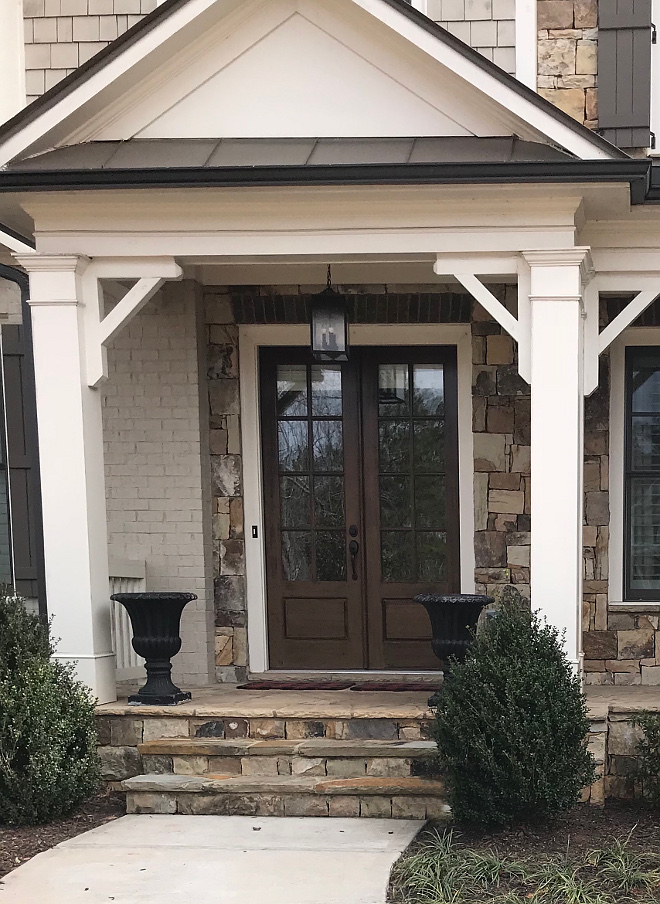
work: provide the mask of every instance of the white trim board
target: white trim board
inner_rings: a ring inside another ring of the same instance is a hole
[[[309,342],[309,327],[304,324],[290,325],[243,325],[239,327],[239,343],[241,418],[243,461],[244,515],[246,539],[246,581],[250,672],[265,672],[269,669],[266,605],[266,577],[263,520],[263,496],[258,377],[259,348],[263,346],[306,346]],[[350,328],[350,342],[354,346],[421,345],[455,345],[457,352],[459,471],[460,559],[461,592],[474,592],[474,533],[472,403],[472,351],[470,324],[408,324],[396,325],[374,324],[356,324]],[[258,527],[258,539],[252,539],[252,525]]]
[[[624,514],[625,372],[625,354],[627,346],[660,346],[660,328],[648,327],[644,328],[634,327],[624,331],[610,346],[610,406],[609,443],[609,502],[610,506],[608,606],[616,605],[618,612],[630,608],[638,611],[642,606],[645,610],[660,606],[660,601],[623,601],[624,579]]]

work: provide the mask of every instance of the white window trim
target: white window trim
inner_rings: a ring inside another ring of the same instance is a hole
[[[269,671],[266,605],[266,572],[265,561],[258,367],[259,349],[263,346],[304,346],[309,344],[309,327],[304,324],[290,325],[243,325],[239,327],[239,360],[244,508],[246,547],[246,583],[250,671],[259,673]],[[470,324],[356,324],[350,328],[350,340],[352,345],[455,345],[457,351],[459,473],[460,557],[461,591],[474,593],[474,531],[472,405],[472,351]],[[258,538],[252,536],[253,526],[257,527]]]
[[[625,455],[625,355],[627,346],[660,346],[660,329],[634,327],[624,331],[611,346],[610,355],[610,418],[609,441],[609,493],[610,511],[608,604],[610,608],[637,611],[647,611],[660,608],[660,601],[624,601],[624,477]]]
[[[537,8],[537,0],[515,0],[515,46],[516,78],[528,87],[535,91],[537,90],[538,63],[537,56],[538,41]]]

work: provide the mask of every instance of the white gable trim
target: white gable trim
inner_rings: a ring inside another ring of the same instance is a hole
[[[563,147],[581,159],[612,159],[615,155],[585,132],[570,127],[547,110],[524,97],[508,84],[447,43],[441,40],[407,15],[383,0],[347,0],[368,13],[421,50],[431,59],[451,71],[481,92],[486,103],[488,98],[549,141]],[[97,71],[84,80],[0,145],[0,166],[28,151],[43,150],[58,142],[48,142],[49,133],[58,130],[62,139],[62,125],[86,104],[141,62],[152,52],[204,14],[215,4],[236,8],[227,0],[189,0],[135,40]],[[252,14],[258,3],[242,3],[242,15]]]

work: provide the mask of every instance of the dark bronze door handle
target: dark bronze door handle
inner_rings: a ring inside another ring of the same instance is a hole
[[[356,540],[352,540],[349,544],[349,552],[351,556],[352,579],[357,581],[358,577],[356,567],[357,556],[359,549],[359,545]]]

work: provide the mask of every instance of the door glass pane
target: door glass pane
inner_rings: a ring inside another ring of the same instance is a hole
[[[650,413],[660,411],[660,372],[657,368],[657,353],[654,349],[647,353],[639,349],[635,354],[635,367],[632,373],[632,411]]]
[[[338,476],[315,477],[314,484],[315,527],[344,527],[344,492],[343,477]]]
[[[305,365],[277,365],[277,412],[279,417],[303,416],[307,414],[307,374]]]
[[[281,523],[283,528],[307,528],[311,527],[310,496],[310,477],[301,475],[293,477],[280,477],[280,484]]]
[[[443,472],[445,467],[444,452],[444,420],[415,420],[413,428],[414,432],[414,464],[416,472]]]
[[[416,415],[435,416],[444,414],[444,378],[442,365],[413,365],[413,413]]]
[[[278,425],[278,441],[280,470],[289,472],[304,471],[309,468],[308,443],[308,426],[306,421],[280,421]]]
[[[382,419],[379,426],[380,472],[406,472],[410,470],[411,447],[410,436],[410,420],[388,420]]]
[[[435,583],[446,580],[446,534],[441,532],[431,532],[419,531],[417,535],[417,552],[419,563],[419,569],[418,580]]]
[[[382,527],[408,528],[412,526],[412,501],[411,486],[412,478],[407,476],[400,476],[390,477],[380,477],[380,514]]]
[[[294,531],[282,531],[282,555],[284,578],[289,581],[302,581],[311,580],[312,532]]]
[[[312,415],[317,416],[342,416],[342,388],[341,365],[312,365],[311,370],[311,385]]]
[[[660,589],[660,477],[656,478],[633,478],[629,484],[630,538],[630,554],[629,569],[631,590],[649,590]]]
[[[383,417],[396,417],[407,413],[410,405],[409,390],[409,366],[405,364],[383,364],[379,366],[378,391],[379,415]]]
[[[343,439],[342,422],[338,420],[324,421],[313,421],[313,448],[314,470],[318,472],[341,472],[343,468]]]
[[[383,581],[434,582],[444,580],[445,566],[446,547],[444,530],[446,521],[444,375],[442,365],[381,364],[379,368],[378,391],[379,415],[379,465],[381,548],[381,573]],[[409,389],[412,385],[412,405]]]
[[[343,531],[317,531],[315,536],[316,548],[316,561],[317,581],[341,581],[346,580],[346,548]]]
[[[381,559],[382,577],[385,582],[410,582],[415,580],[414,535],[412,531],[381,531]]]
[[[442,529],[445,524],[445,482],[442,475],[429,476],[415,476],[415,527],[422,529]]]

